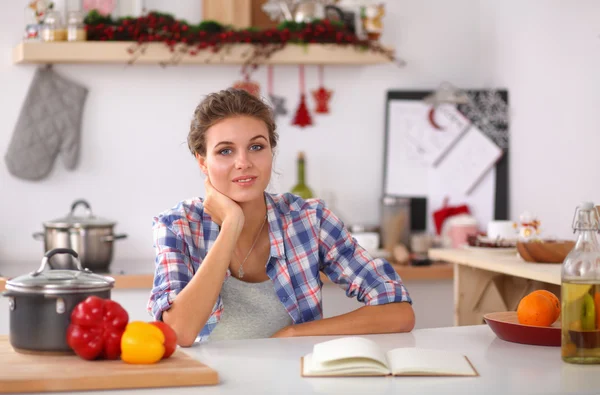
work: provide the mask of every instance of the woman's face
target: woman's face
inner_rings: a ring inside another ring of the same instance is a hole
[[[272,169],[273,155],[269,140],[269,134],[266,124],[261,120],[247,116],[235,116],[221,121],[209,128],[206,134],[206,157],[198,156],[198,162],[202,170],[208,177],[215,189],[237,202],[246,202],[263,197],[263,193],[269,184]]]

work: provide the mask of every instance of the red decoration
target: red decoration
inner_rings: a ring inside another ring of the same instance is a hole
[[[244,80],[235,82],[232,87],[238,89],[244,90],[251,94],[255,96],[260,97],[260,86],[259,84],[255,82],[250,80],[250,78],[249,74],[245,74]]]
[[[132,56],[131,63],[144,54],[148,43],[159,42],[168,46],[172,53],[171,59],[166,59],[164,64],[176,64],[186,55],[195,56],[201,51],[216,53],[227,50],[230,44],[242,43],[250,45],[243,67],[254,67],[261,64],[273,54],[283,49],[288,43],[301,44],[320,43],[335,46],[350,46],[360,50],[365,50],[386,56],[390,60],[402,64],[394,55],[394,51],[383,46],[379,42],[360,38],[343,24],[333,23],[327,19],[303,24],[300,29],[283,25],[277,28],[255,29],[244,28],[237,30],[213,21],[203,21],[197,25],[193,25],[184,20],[178,20],[169,14],[152,11],[139,17],[125,17],[114,19],[109,15],[105,16],[93,9],[86,17],[85,22],[88,41],[131,41],[136,42],[126,50]],[[213,59],[218,59],[220,55],[215,55]]]
[[[323,67],[321,64],[319,67],[319,77],[320,85],[319,89],[312,91],[313,98],[317,103],[316,107],[315,112],[322,114],[329,113],[329,105],[328,103],[333,94],[333,91],[326,89],[323,84]]]
[[[448,206],[448,198],[445,198],[442,208],[434,212],[433,215],[434,220],[437,234],[440,235],[444,221],[449,218],[456,215],[463,214],[470,214],[469,206],[465,205],[453,206]]]
[[[300,64],[299,68],[300,72],[300,86],[301,94],[299,107],[297,108],[295,116],[292,124],[302,127],[305,127],[312,124],[312,119],[307,107],[305,98],[304,77],[304,66]]]

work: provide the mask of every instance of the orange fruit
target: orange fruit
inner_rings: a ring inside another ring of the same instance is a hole
[[[554,322],[560,317],[561,311],[561,304],[559,299],[556,295],[549,291],[545,290],[536,290],[531,293],[535,293],[543,295],[549,298],[556,310]]]
[[[518,322],[525,325],[538,326],[550,326],[555,321],[556,309],[554,305],[548,297],[540,293],[536,293],[532,292],[520,300],[517,310]]]

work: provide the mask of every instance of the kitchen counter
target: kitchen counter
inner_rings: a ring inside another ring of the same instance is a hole
[[[115,260],[110,266],[110,273],[105,273],[115,279],[115,289],[151,289],[154,276],[154,262],[152,258],[147,260]],[[453,273],[453,265],[445,263],[436,263],[429,266],[414,266],[392,265],[401,277],[403,281],[421,281],[452,279]],[[13,277],[24,274],[37,269],[40,263],[12,263],[9,265],[0,266],[0,291],[4,290],[6,280]],[[320,275],[324,283],[330,283],[330,280],[323,275]]]
[[[546,289],[560,296],[561,273],[561,264],[541,263],[532,263],[524,261],[515,250],[496,250],[485,248],[460,248],[456,249],[433,249],[429,251],[430,258],[455,264],[454,279],[454,325],[472,325],[482,323],[483,315],[490,312],[507,311],[515,311],[521,299],[530,292],[536,289]]]
[[[168,388],[168,394],[240,394],[244,393],[269,394],[391,394],[554,394],[597,394],[600,387],[600,377],[597,366],[572,365],[562,362],[559,347],[532,346],[506,342],[497,338],[486,325],[471,326],[416,330],[406,334],[371,335],[365,336],[374,340],[385,350],[400,347],[415,347],[444,349],[462,353],[468,357],[480,376],[476,377],[385,377],[345,378],[301,378],[300,373],[300,357],[312,351],[313,345],[334,337],[304,337],[284,339],[267,339],[240,341],[224,341],[196,345],[183,351],[218,371],[221,384],[206,387]],[[138,390],[136,394],[165,394],[164,389]],[[131,389],[95,393],[120,395],[131,394]],[[71,392],[72,395],[90,394],[90,392]]]

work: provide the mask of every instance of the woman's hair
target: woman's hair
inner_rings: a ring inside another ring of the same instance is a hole
[[[210,94],[196,107],[187,140],[189,149],[194,156],[197,154],[201,156],[206,156],[206,133],[209,128],[219,122],[230,117],[241,116],[249,116],[263,121],[267,127],[268,131],[271,148],[275,149],[278,139],[272,108],[260,99],[244,90],[238,89],[231,88]]]

